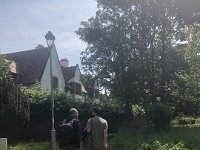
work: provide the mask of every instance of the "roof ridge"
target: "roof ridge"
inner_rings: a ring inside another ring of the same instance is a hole
[[[43,47],[41,48],[37,48],[29,50],[24,50],[10,53],[6,53],[2,55],[14,54],[26,52],[34,51],[44,49],[49,49],[50,48],[51,51],[51,48],[49,47]]]

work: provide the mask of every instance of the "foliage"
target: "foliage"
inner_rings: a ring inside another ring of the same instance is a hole
[[[200,146],[199,142],[200,138],[199,134],[197,134],[200,130],[200,126],[189,126],[185,127],[181,126],[182,127],[178,126],[177,127],[173,127],[167,132],[157,132],[147,129],[130,129],[124,128],[119,131],[113,138],[109,140],[110,144],[109,145],[109,149],[112,150],[137,150],[142,144],[146,143],[151,144],[147,146],[154,146],[152,145],[154,141],[158,141],[162,143],[161,147],[167,144],[170,146],[174,145],[174,146],[181,142],[184,146],[178,145],[181,147],[191,150],[199,150]]]
[[[134,116],[140,115],[144,115],[145,113],[145,109],[141,106],[143,105],[134,104],[136,105],[132,105],[132,112]]]
[[[172,113],[169,107],[161,103],[155,103],[157,104],[152,104],[149,109],[148,113],[148,117],[149,119],[153,124],[157,131],[158,130],[165,130],[169,129],[172,118]]]
[[[10,141],[14,140],[18,140],[22,138],[23,138],[25,130],[26,130],[28,123],[30,119],[30,105],[26,97],[21,91],[20,87],[14,83],[14,81],[10,78],[4,78],[0,77],[0,137],[8,137]]]
[[[173,125],[185,125],[194,124],[192,125],[197,124],[198,124],[198,118],[196,118],[189,116],[180,115],[176,117],[175,118],[172,122]]]
[[[94,93],[93,95],[94,91],[95,79],[92,75],[86,74],[85,74],[81,76],[81,79],[84,86],[87,92],[87,95],[89,99],[88,98],[88,102],[91,102],[93,97],[94,97]]]
[[[12,148],[12,150],[47,150],[51,149],[51,144],[48,142],[31,142],[27,143],[19,143]]]
[[[141,103],[145,105],[154,102],[156,97],[160,97],[163,103],[175,103],[171,100],[170,93],[173,92],[172,86],[173,82],[176,78],[175,74],[185,70],[185,63],[182,51],[176,51],[173,45],[175,37],[179,37],[179,33],[181,29],[179,18],[177,18],[176,6],[173,0],[137,1],[124,0],[123,2],[120,0],[98,0],[98,10],[95,17],[90,18],[89,20],[81,23],[81,27],[76,32],[79,36],[81,40],[85,41],[89,45],[84,52],[83,50],[81,60],[84,71],[93,76],[98,78],[100,85],[110,90],[112,96],[121,100],[126,106],[126,110],[130,115],[132,103],[136,104]]]
[[[178,78],[176,83],[178,87],[172,94],[175,98],[176,96],[177,104],[176,112],[179,113],[181,112],[187,115],[199,116],[200,114],[200,86],[200,41],[199,43],[200,35],[200,25],[196,24],[193,24],[186,28],[186,33],[185,37],[187,42],[186,44],[182,45],[185,56],[184,55],[185,59],[189,66],[189,70],[182,73],[181,76],[179,73]]]
[[[193,97],[189,97],[191,98],[184,96],[181,97],[183,98],[182,101],[179,102],[176,107],[176,113],[180,113],[181,111],[184,115],[191,116],[199,116],[200,114],[200,101],[195,100],[195,98]]]
[[[47,99],[49,95],[47,92],[48,91],[43,90],[40,83],[38,82],[36,82],[33,86],[29,87],[23,86],[21,86],[21,88],[23,92],[26,96],[28,98],[29,102],[34,103],[39,103],[43,101],[47,100]]]
[[[3,77],[4,78],[9,76],[10,71],[9,66],[9,62],[6,62],[3,56],[0,54],[0,77]]]
[[[162,133],[163,132],[153,132],[146,129],[139,130],[133,129],[121,129],[117,134],[113,134],[111,139],[110,135],[108,142],[109,142],[108,146],[110,150],[136,150],[141,147],[142,144],[147,143],[149,147],[154,145],[151,145],[155,142],[153,141],[160,141],[156,143],[162,143],[161,147],[164,147],[164,145],[173,146],[175,147],[175,145],[181,147],[181,150],[187,149],[192,150],[199,150],[200,146],[199,142],[200,138],[199,134],[197,134],[200,130],[200,126],[190,126],[186,127],[172,127],[170,131]],[[34,150],[36,149],[41,150],[45,150],[50,149],[50,142],[29,142],[27,143],[20,143],[14,146],[12,149],[17,150]]]
[[[190,67],[190,72],[184,76],[183,80],[186,81],[186,91],[185,89],[186,94],[184,95],[192,96],[194,100],[199,101],[200,101],[200,80],[200,39],[200,25],[196,24],[194,24],[189,27],[187,31],[187,37],[188,43],[184,50],[185,50],[185,57]]]
[[[200,19],[199,20],[200,16],[200,13],[199,15],[200,10],[200,6],[199,8],[200,2],[197,0],[189,0],[191,1],[183,0],[175,0],[177,8],[178,16],[181,18],[183,18],[179,21],[183,23],[183,25],[189,25],[196,22],[199,23]]]
[[[149,144],[145,143],[141,144],[143,145],[136,150],[170,150],[168,149],[173,150],[180,150],[178,149],[183,150],[187,150],[189,149],[185,148],[184,144],[181,142],[180,142],[176,144],[166,144],[162,145],[159,141],[155,140],[157,141],[153,141],[155,142]]]
[[[27,136],[28,139],[47,140],[50,136],[49,132],[51,129],[51,98],[52,97],[48,96],[47,100],[39,100],[39,102],[34,102],[37,101],[33,99],[33,103],[31,103],[31,115],[29,128]],[[94,105],[93,103],[84,102],[80,102],[74,99],[74,97],[70,97],[64,94],[57,92],[55,92],[53,96],[54,100],[55,124],[56,131],[61,121],[69,115],[69,109],[73,107],[75,107],[79,112],[79,117],[81,121],[82,127],[83,128],[85,127],[88,119],[92,117],[91,110]],[[129,124],[131,123],[127,121],[127,117],[119,104],[114,100],[111,101],[103,104],[99,104],[102,109],[103,114],[102,115],[109,123],[109,132],[116,132],[120,126],[126,126],[123,124]]]

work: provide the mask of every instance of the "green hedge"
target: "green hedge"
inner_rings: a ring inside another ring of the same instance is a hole
[[[6,137],[10,140],[18,140],[22,138],[25,133],[28,123],[30,119],[30,106],[28,101],[24,94],[22,93],[20,88],[19,86],[15,84],[13,80],[9,78],[4,78],[0,77],[0,137]]]
[[[49,97],[47,100],[41,101],[38,103],[31,103],[31,117],[30,121],[29,130],[27,136],[28,139],[43,140],[45,140],[50,139],[51,123],[51,101]],[[89,103],[83,103],[75,101],[74,98],[61,94],[57,94],[54,98],[55,98],[55,127],[57,131],[61,121],[69,115],[68,112],[70,108],[74,107],[78,109],[80,115],[79,116],[80,122],[81,120],[81,125],[82,129],[85,128],[88,119],[92,117],[91,113],[91,109],[93,104]],[[142,124],[146,124],[144,119],[137,118],[133,118],[130,123],[127,116],[122,110],[117,107],[119,106],[114,106],[111,104],[103,104],[105,105],[101,105],[103,114],[102,117],[106,119],[108,121],[109,129],[109,133],[117,132],[120,127],[130,126],[131,123],[133,127],[134,126],[141,127]]]
[[[157,139],[156,141],[149,143],[144,143],[136,150],[187,150],[189,149],[185,148],[184,144],[181,142],[180,142],[176,144],[161,144]]]

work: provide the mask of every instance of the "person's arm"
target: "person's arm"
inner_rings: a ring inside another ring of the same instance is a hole
[[[87,122],[86,129],[89,134],[91,131],[91,120],[90,118]]]
[[[108,145],[107,143],[108,135],[107,130],[108,132],[108,127],[107,122],[105,122],[104,127],[104,149],[107,149]]]

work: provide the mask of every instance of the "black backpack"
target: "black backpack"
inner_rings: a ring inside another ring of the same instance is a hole
[[[59,127],[59,148],[61,148],[65,146],[65,145],[69,145],[72,144],[75,136],[74,128],[73,123],[74,125],[74,119],[70,120],[70,121],[66,119],[64,120],[63,120]]]

